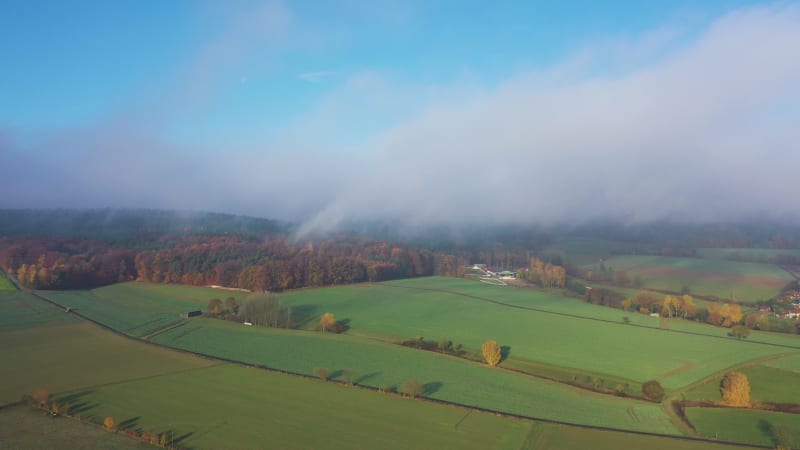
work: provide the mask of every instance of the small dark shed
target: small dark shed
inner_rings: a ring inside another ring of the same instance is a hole
[[[189,311],[181,313],[180,316],[181,318],[186,319],[202,315],[202,311],[198,310],[193,310],[195,311]]]

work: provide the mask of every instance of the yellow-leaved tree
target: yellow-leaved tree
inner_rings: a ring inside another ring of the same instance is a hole
[[[729,372],[725,377],[722,384],[722,397],[725,404],[735,407],[750,407],[750,387],[748,378],[744,374],[737,372]]]
[[[334,313],[324,313],[321,318],[319,324],[319,328],[323,333],[328,329],[337,324],[336,319]]]
[[[501,358],[501,350],[496,341],[493,340],[485,342],[482,346],[482,351],[485,361],[491,366],[496,366],[500,362]]]
[[[110,416],[109,416],[104,419],[103,424],[105,428],[110,429],[114,429],[116,426],[116,422],[114,418]]]

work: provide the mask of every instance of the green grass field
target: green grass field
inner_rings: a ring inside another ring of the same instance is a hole
[[[563,385],[435,353],[411,349],[378,341],[349,336],[253,327],[212,319],[195,319],[186,325],[166,332],[155,337],[156,342],[181,348],[263,365],[312,376],[316,367],[330,368],[334,380],[344,368],[355,370],[357,383],[373,386],[390,385],[399,387],[405,379],[415,378],[425,383],[429,397],[513,413],[577,423],[667,433],[676,433],[659,405],[584,391]]]
[[[601,258],[605,259],[615,254],[634,251],[638,245],[595,238],[569,238],[561,241],[548,250],[556,250],[564,253],[572,264],[579,265],[590,264],[596,262]]]
[[[449,339],[477,353],[485,340],[494,339],[510,348],[510,365],[542,364],[596,374],[601,377],[630,380],[636,383],[658,378],[667,388],[680,387],[746,360],[787,351],[781,348],[758,345],[752,342],[756,340],[800,347],[800,338],[795,336],[753,332],[749,340],[740,341],[665,332],[659,329],[661,319],[590,304],[564,296],[560,292],[487,285],[467,279],[431,277],[372,284],[365,284],[328,288],[299,290],[281,295],[281,301],[292,309],[294,318],[308,329],[313,329],[321,313],[330,312],[349,324],[349,335],[384,340],[394,340],[422,336],[432,340]],[[120,330],[140,336],[178,321],[177,313],[195,305],[204,305],[211,296],[220,293],[209,289],[138,283],[127,283],[90,292],[82,291],[49,293],[45,295],[63,304],[76,305],[80,312]],[[680,320],[667,321],[670,328],[723,337],[727,330]],[[629,316],[633,323],[653,328],[633,327],[622,323],[621,316]],[[512,306],[581,316],[574,317],[516,308]],[[507,303],[502,305],[470,297],[474,296]],[[589,318],[612,321],[607,323]]]
[[[181,445],[193,448],[275,448],[288,449],[333,448],[437,449],[448,448],[481,449],[580,449],[655,448],[669,450],[725,450],[728,446],[614,432],[590,430],[511,419],[423,401],[416,401],[345,386],[227,365],[202,370],[113,385],[61,397],[93,406],[83,413],[100,418],[110,415],[138,429],[160,431],[173,429]]]
[[[763,364],[767,366],[785,370],[800,373],[800,355],[789,357],[773,360]]]
[[[485,340],[494,339],[509,348],[509,358],[500,365],[545,374],[555,371],[594,375],[638,388],[638,383],[655,378],[671,391],[748,361],[780,354],[792,355],[750,367],[755,401],[773,401],[797,394],[790,392],[800,369],[800,336],[755,332],[743,342],[723,336],[728,330],[676,319],[665,320],[589,304],[556,291],[488,285],[465,279],[433,277],[294,291],[281,294],[281,302],[291,309],[302,330],[268,329],[201,317],[181,322],[177,314],[190,309],[203,309],[211,297],[244,296],[240,293],[182,286],[126,283],[89,291],[47,292],[43,294],[96,320],[139,337],[173,324],[181,324],[152,338],[156,343],[309,375],[318,367],[330,368],[334,380],[340,380],[344,369],[354,370],[357,384],[399,387],[405,379],[416,378],[426,384],[426,397],[507,412],[583,424],[670,434],[678,434],[661,405],[595,393],[453,357],[394,345],[393,340],[422,336],[430,340],[450,339],[476,354]],[[44,375],[51,365],[62,385],[47,385],[52,377],[36,375],[0,393],[0,402],[16,401],[20,395],[45,385],[53,392],[85,390],[81,395],[97,405],[97,414],[143,408],[138,399],[127,399],[123,387],[228,370],[220,368],[193,370],[211,362],[186,356],[194,365],[174,358],[163,364],[152,351],[173,354],[115,336],[89,324],[73,323],[76,318],[23,293],[11,292],[2,296],[46,307],[39,312],[9,302],[1,307],[22,313],[15,322],[54,326],[20,329],[0,323],[0,341],[25,343],[21,346],[5,346],[0,355],[14,367]],[[555,426],[527,425],[510,441],[481,442],[501,448],[578,448],[589,439],[550,430]],[[311,331],[323,312],[332,312],[350,328],[341,335]],[[184,426],[185,445],[218,449],[219,442],[205,443],[201,429],[188,427],[206,420],[196,416]],[[383,397],[375,393],[237,367],[246,372],[280,377]],[[76,346],[113,363],[93,366],[84,356],[71,353]],[[687,393],[687,399],[719,393],[708,383]],[[108,348],[124,348],[116,357],[105,357]],[[138,423],[147,429],[147,416],[134,413]],[[754,340],[783,345],[790,348],[756,344]],[[608,442],[625,442],[629,435],[621,435]],[[638,326],[622,324],[624,314]],[[87,371],[78,370],[69,361],[78,361]],[[137,347],[143,354],[136,356],[128,347]],[[7,378],[12,374],[0,368],[0,376]],[[661,327],[699,334],[671,332]],[[134,366],[125,366],[128,361],[140,361]],[[85,335],[90,329],[99,336]]]
[[[0,386],[0,405],[18,401],[22,396],[40,388],[46,388],[53,393],[127,380],[208,366],[210,361],[180,354],[134,342],[107,332],[94,325],[83,323],[52,326],[37,327],[0,332],[0,378],[3,382]]]
[[[398,281],[386,284],[367,284],[291,292],[281,296],[286,305],[305,310],[311,317],[319,317],[323,312],[331,311],[339,318],[348,320],[351,334],[382,338],[423,336],[432,340],[449,339],[473,349],[479,349],[483,341],[493,339],[510,347],[510,358],[518,358],[640,381],[659,379],[668,389],[682,386],[744,361],[788,350],[749,342],[666,332],[655,328],[632,327],[621,322],[621,315],[627,315],[638,321],[651,318],[585,303],[534,290],[489,286],[469,280],[433,277]],[[447,292],[433,291],[428,289],[443,289],[504,300],[509,303],[569,311],[590,317],[615,318],[613,323],[557,315],[503,306]],[[779,336],[782,342],[800,342],[796,336]]]
[[[161,432],[173,428],[181,446],[213,449],[236,448],[270,448],[293,449],[324,448],[375,448],[396,449],[419,448],[519,448],[531,428],[532,423],[473,412],[458,408],[411,400],[364,390],[229,365],[119,384],[61,397],[93,406],[83,413],[101,418],[110,415],[137,428]]]
[[[51,324],[72,323],[76,321],[75,317],[52,305],[46,303],[36,298],[30,294],[18,291],[0,291],[0,332],[5,331]]]
[[[742,447],[723,444],[660,438],[615,432],[582,429],[557,425],[538,423],[529,435],[525,445],[520,449],[539,450],[584,450],[588,449],[597,450],[642,449],[674,450],[728,450],[741,449]]]
[[[701,435],[712,438],[770,446],[775,444],[769,430],[772,425],[784,425],[793,431],[795,445],[800,442],[800,415],[770,412],[746,409],[724,408],[687,408],[686,412],[687,416]]]
[[[53,418],[48,413],[28,407],[23,405],[0,410],[0,448],[7,449],[48,449],[71,450],[98,449],[108,450],[149,449],[153,447],[120,434],[110,433],[99,427],[66,418]]]
[[[709,259],[727,259],[733,256],[739,256],[745,258],[760,259],[769,260],[779,255],[800,256],[800,250],[775,249],[763,248],[700,248],[696,250],[698,256]]]
[[[5,291],[14,291],[17,289],[16,288],[13,284],[7,277],[4,272],[0,271],[0,292]]]
[[[768,299],[776,295],[793,277],[775,265],[771,264],[730,261],[723,259],[663,257],[655,256],[623,255],[607,259],[603,264],[615,270],[626,270],[631,277],[639,276],[646,287],[680,292],[684,286],[688,286],[693,294],[710,295],[722,298],[735,298],[739,300],[749,302]],[[595,263],[584,267],[588,269],[597,269],[599,264]]]
[[[738,370],[748,377],[751,389],[751,402],[792,403],[800,404],[800,390],[798,386],[800,382],[800,373],[776,368],[765,365],[755,365]],[[720,379],[716,379],[701,385],[686,393],[686,399],[693,400],[702,400],[721,401]]]
[[[108,286],[88,291],[44,291],[39,294],[64,306],[69,306],[89,317],[133,336],[143,336],[180,321],[179,313],[191,310],[204,309],[211,298],[226,298],[230,295],[240,300],[244,294],[240,292],[199,287],[176,285],[162,285],[132,282]]]
[[[710,336],[729,338],[730,329],[722,327],[717,327],[706,324],[693,321],[678,319],[662,319],[662,322],[668,329],[672,330],[703,334]],[[750,334],[744,341],[752,343],[756,343],[760,342],[800,349],[800,336],[792,334],[751,330]]]

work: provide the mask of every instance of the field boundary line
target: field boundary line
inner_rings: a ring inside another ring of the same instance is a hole
[[[786,266],[782,265],[779,265],[777,266],[786,272],[796,280],[800,280],[800,275],[791,270]]]
[[[181,321],[174,323],[168,325],[160,329],[156,330],[152,332],[147,335],[140,337],[144,340],[149,340],[157,335],[171,330],[182,326],[186,325],[187,321],[181,319]]]
[[[427,288],[404,286],[387,283],[371,283],[377,286],[386,286],[404,289],[440,292],[469,298],[511,308],[539,312],[554,315],[606,323],[629,327],[638,327],[663,332],[678,333],[727,340],[734,340],[733,338],[682,330],[666,329],[631,323],[627,323],[604,319],[546,310],[538,308],[531,307],[506,303],[489,298],[442,289]],[[796,346],[766,342],[754,340],[743,340],[737,339],[738,342],[762,345],[800,350],[800,343]]]
[[[18,282],[15,277],[8,273],[0,269],[0,273],[14,285],[18,292],[19,291],[25,291],[22,287]]]
[[[749,444],[740,442],[716,440],[701,437],[632,430],[594,425],[582,424],[500,411],[481,407],[474,405],[468,405],[451,401],[424,397],[417,397],[417,401],[424,401],[491,414],[498,416],[574,427],[593,430],[616,432],[645,436],[711,443],[724,444],[745,448],[763,448],[770,449],[774,447]],[[267,366],[183,349],[145,340],[139,337],[129,335],[88,317],[77,311],[71,310],[70,312],[121,337],[163,349],[196,356],[206,359],[229,363],[240,366],[312,380],[318,380],[318,377],[310,375],[274,368]],[[365,385],[352,385],[356,388],[379,392],[379,388]],[[54,305],[63,308],[60,304],[31,292],[34,296]],[[345,385],[344,381],[332,380],[326,382]]]
[[[98,384],[56,393],[50,396],[58,396],[67,395],[83,391],[131,383],[145,380],[158,378],[190,372],[214,368],[225,364],[222,362],[217,362],[216,364],[212,364],[205,366],[189,368],[158,374],[147,375],[140,377]]]
[[[694,426],[688,419],[682,411],[685,409],[685,401],[684,394],[699,386],[712,381],[730,371],[757,365],[767,361],[783,358],[798,354],[795,352],[786,352],[773,355],[769,355],[739,363],[698,380],[675,390],[665,397],[662,402],[667,413],[674,423],[677,421],[682,425],[677,428],[689,427],[683,432],[688,432],[696,436],[699,434]]]

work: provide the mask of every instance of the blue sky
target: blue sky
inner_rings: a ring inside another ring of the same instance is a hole
[[[408,2],[312,2],[88,1],[4,1],[0,18],[0,53],[5,64],[0,76],[0,124],[28,131],[84,125],[118,114],[158,108],[158,104],[169,97],[176,111],[158,119],[171,138],[206,140],[226,139],[257,140],[312,108],[330,92],[363,73],[375,74],[397,83],[435,86],[459,82],[493,86],[527,68],[546,65],[593,40],[630,39],[657,27],[680,27],[682,34],[745,2],[730,1],[506,2],[460,1]],[[342,137],[348,141],[391,125],[393,116],[348,132]],[[217,45],[231,46],[212,57],[208,67],[197,63]],[[185,85],[203,77],[201,93],[184,91]],[[353,118],[371,123],[369,112]],[[252,24],[252,13],[265,15]],[[409,103],[401,113],[418,106]]]
[[[800,69],[796,66],[800,9],[798,2],[713,1],[368,1],[26,1],[6,0],[0,6],[0,155],[7,162],[0,171],[0,188],[7,194],[0,206],[153,207],[219,210],[315,222],[336,222],[346,218],[430,221],[479,220],[489,215],[499,222],[573,220],[579,210],[588,218],[614,217],[637,221],[679,216],[698,221],[784,211],[769,199],[782,190],[763,158],[780,167],[798,165],[797,139]],[[761,180],[761,189],[746,195],[715,172],[721,168]],[[498,189],[532,193],[524,204],[483,196]],[[552,186],[569,173],[584,181],[561,186],[562,197],[542,194],[539,183]],[[642,174],[682,166],[681,174],[655,184]]]

